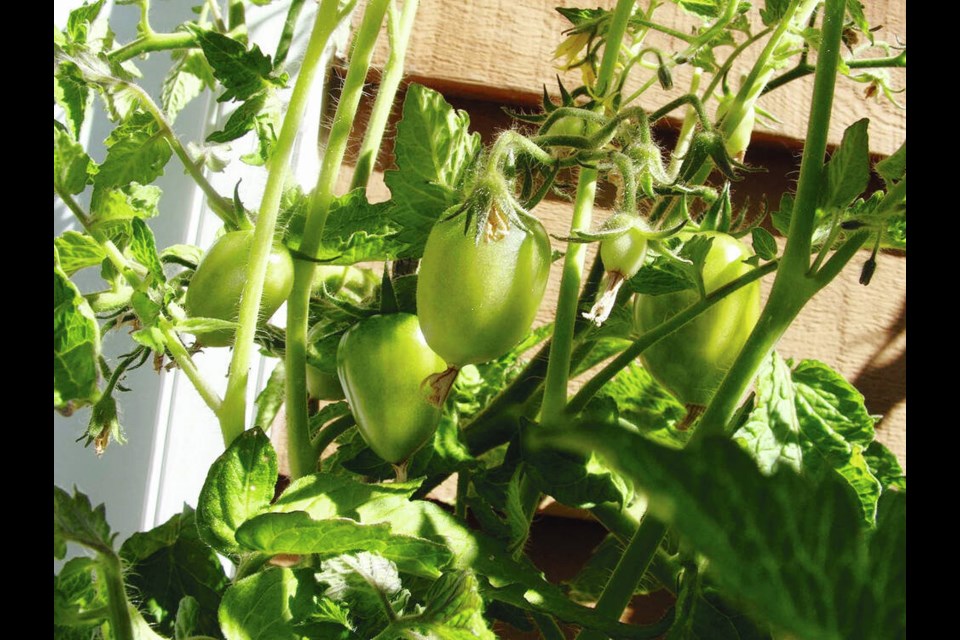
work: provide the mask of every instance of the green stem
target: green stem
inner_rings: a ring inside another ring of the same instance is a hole
[[[812,239],[814,231],[817,205],[822,187],[823,169],[835,88],[845,4],[845,0],[828,0],[823,18],[822,31],[822,42],[819,52],[811,109],[796,195],[786,244],[783,256],[783,273],[792,278],[806,273],[809,268]]]
[[[305,0],[291,0],[287,13],[284,24],[274,57],[274,68],[281,69],[286,60],[296,29],[296,24],[303,7]]]
[[[838,65],[846,0],[828,0],[823,18],[822,39],[814,84],[812,103],[798,186],[781,267],[774,282],[768,301],[755,328],[703,414],[691,442],[712,434],[721,434],[728,431],[728,424],[757,370],[804,305],[824,283],[813,278],[809,273],[811,248],[817,205],[823,181],[823,168]],[[832,275],[838,273],[837,264],[841,266],[850,259],[858,246],[849,241],[831,259],[824,268],[830,267]]]
[[[191,382],[209,408],[215,413],[219,415],[222,405],[222,401],[216,392],[206,381],[176,333],[170,327],[162,327],[161,330],[165,339],[166,347],[179,367]],[[230,445],[227,440],[228,434],[223,432],[225,445]]]
[[[894,56],[862,59],[845,61],[846,66],[850,69],[891,68],[899,68],[906,67],[906,50]],[[792,81],[810,74],[816,70],[816,66],[809,63],[801,63],[773,79],[768,83],[762,93],[765,94]]]
[[[742,287],[776,270],[777,262],[771,261],[745,274],[716,290],[641,336],[583,385],[579,391],[571,400],[567,408],[569,414],[574,415],[583,409],[592,397],[621,370],[628,366],[645,350],[660,340],[683,326],[728,295]]]
[[[727,58],[722,66],[715,73],[710,83],[702,94],[702,99],[705,103],[712,95],[717,86],[722,80],[725,74],[727,74],[732,66],[734,61],[750,46],[773,31],[773,27],[768,27],[748,38],[735,49]]]
[[[101,574],[106,588],[110,627],[115,640],[134,640],[133,626],[124,584],[122,577],[122,570],[119,558],[112,551],[107,553],[99,553],[98,557]]]
[[[391,46],[390,53],[385,65],[380,84],[360,149],[357,162],[350,189],[354,190],[366,186],[375,163],[398,88],[403,76],[405,56],[420,0],[405,0],[399,17],[391,4],[389,33]]]
[[[455,503],[455,515],[462,520],[466,521],[467,511],[467,497],[470,481],[470,471],[465,468],[458,470],[457,485]]]
[[[140,289],[143,283],[142,279],[131,266],[131,264],[115,244],[100,231],[96,228],[92,219],[80,206],[71,195],[57,190],[57,194],[74,215],[83,228],[101,245],[111,263],[117,270],[134,289]]]
[[[232,227],[242,227],[241,220],[238,219],[233,203],[220,195],[204,176],[201,168],[194,161],[173,130],[161,109],[143,89],[135,84],[123,81],[122,84],[137,95],[142,105],[153,117],[160,128],[160,133],[166,138],[187,172],[204,193],[211,209],[224,223]]]
[[[111,62],[120,63],[146,53],[168,50],[188,48],[193,48],[197,46],[196,37],[191,33],[185,31],[172,33],[153,33],[142,36],[111,52],[107,56]]]
[[[546,423],[554,421],[562,415],[567,402],[567,391],[574,326],[577,314],[577,301],[581,283],[581,277],[586,251],[585,245],[578,243],[568,243],[564,262],[553,335],[546,373],[545,388],[540,420]],[[589,230],[597,180],[597,170],[582,168],[580,173],[571,226],[571,237],[577,231]]]
[[[313,456],[318,460],[323,451],[338,437],[350,428],[356,424],[355,420],[352,414],[348,414],[332,421],[319,431],[311,444],[313,451]]]
[[[631,539],[601,594],[595,607],[597,613],[611,619],[618,619],[634,594],[637,586],[649,567],[666,532],[666,526],[646,515]],[[595,631],[584,631],[578,637],[582,640],[603,640],[603,635]]]
[[[712,26],[702,34],[698,36],[691,42],[686,50],[680,55],[681,59],[689,59],[695,54],[697,49],[712,39],[719,33],[724,30],[729,23],[736,17],[738,7],[740,3],[739,0],[728,0],[725,8],[723,14],[719,16]]]
[[[323,231],[334,195],[334,188],[346,149],[375,45],[389,0],[372,0],[367,6],[360,26],[356,34],[349,66],[332,126],[317,181],[311,196],[300,252],[309,256],[314,255],[320,246]],[[287,375],[286,396],[288,445],[291,477],[295,479],[314,470],[317,464],[310,441],[305,378],[309,299],[316,264],[305,259],[295,262],[293,290],[288,300],[287,334],[285,367]],[[318,16],[318,22],[325,15],[323,8],[337,3],[325,1]]]
[[[231,442],[244,431],[248,372],[266,273],[283,187],[289,172],[289,163],[296,135],[305,110],[311,87],[327,41],[338,25],[331,17],[336,16],[337,0],[324,0],[318,11],[299,76],[296,81],[276,144],[268,163],[269,171],[255,232],[239,314],[240,325],[236,337],[227,390],[223,402],[220,418],[226,441]],[[305,369],[301,367],[300,377],[301,389],[305,395]]]
[[[554,618],[550,615],[538,612],[532,612],[531,616],[540,631],[541,637],[545,640],[564,640],[565,636]]]
[[[634,9],[635,0],[618,0],[607,32],[603,55],[597,77],[595,88],[596,95],[604,97],[609,87],[615,85],[616,66],[619,60],[621,46]]]

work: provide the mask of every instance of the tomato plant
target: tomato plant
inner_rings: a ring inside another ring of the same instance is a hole
[[[338,376],[357,422],[359,432],[375,453],[388,462],[401,464],[433,435],[440,417],[439,409],[426,401],[421,382],[428,376],[446,368],[441,358],[430,349],[423,337],[417,317],[409,314],[374,315],[349,329],[341,338],[337,360]]]
[[[515,0],[525,23],[502,26],[517,39],[484,38],[486,3],[433,3],[423,10],[454,12],[418,22],[418,0],[207,1],[175,22],[176,3],[136,2],[63,0],[76,6],[54,31],[54,182],[56,223],[73,225],[54,238],[54,407],[100,457],[89,473],[145,501],[139,513],[122,513],[121,530],[149,524],[118,546],[105,511],[80,490],[63,491],[62,449],[54,451],[54,637],[116,639],[507,638],[516,628],[548,638],[843,638],[898,639],[906,636],[905,471],[878,437],[876,407],[837,372],[841,353],[820,363],[780,340],[810,302],[856,267],[874,290],[891,259],[880,252],[906,249],[905,147],[869,137],[895,118],[855,119],[848,101],[863,93],[895,102],[906,57],[903,37],[871,26],[873,7],[851,0],[612,0],[601,7],[548,9],[535,0]],[[545,497],[583,513],[603,540],[563,588],[545,579],[532,526]],[[459,111],[436,90],[403,81],[405,59],[449,37],[475,39],[476,58],[416,70],[472,109]],[[783,138],[803,138],[800,170],[773,176],[780,164],[754,145],[752,130],[785,104]],[[162,240],[195,236],[197,227],[167,213],[181,208],[165,187],[202,205],[200,230],[216,215],[224,234],[208,250]],[[621,623],[625,606],[637,593],[657,591],[648,623]],[[170,406],[147,397],[140,380],[174,371]],[[560,282],[548,323],[536,323],[553,261]],[[505,101],[502,122],[478,106],[476,91],[491,81],[489,99]],[[154,432],[122,428],[159,406]],[[353,29],[345,60],[334,54],[348,29]],[[525,57],[554,58],[558,85],[543,64]],[[140,464],[110,467],[132,448]],[[557,47],[542,31],[557,18]],[[766,205],[745,204],[761,190]],[[754,168],[771,175],[759,188]],[[370,181],[382,169],[383,191]]]
[[[760,288],[758,282],[753,282],[728,296],[689,323],[645,350],[640,357],[644,367],[682,402],[706,406],[753,330],[760,313]],[[704,232],[697,237],[710,239],[710,246],[700,271],[706,295],[748,273],[752,267],[744,261],[754,254],[747,246],[729,235],[716,232]],[[637,296],[635,306],[635,321],[638,332],[643,333],[661,324],[696,302],[699,296],[697,290],[686,290],[654,296]]]
[[[239,316],[240,299],[247,276],[247,268],[253,241],[253,230],[229,232],[220,237],[207,251],[191,279],[185,298],[185,310],[189,316],[197,318],[211,318],[236,322]],[[263,322],[269,319],[289,296],[293,283],[293,262],[288,251],[280,245],[274,245],[270,254],[259,314]],[[196,337],[204,346],[219,347],[232,344],[234,332],[229,330],[197,332]]]

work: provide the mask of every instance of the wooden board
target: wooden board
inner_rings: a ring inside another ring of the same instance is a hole
[[[570,23],[554,10],[554,6],[613,8],[614,0],[421,0],[416,27],[411,37],[405,68],[409,78],[451,95],[531,106],[539,104],[543,84],[555,95],[557,70],[552,61],[553,53]],[[906,113],[882,97],[864,99],[865,84],[840,79],[829,140],[838,143],[846,126],[863,117],[871,118],[871,151],[888,156],[905,140]],[[777,116],[783,125],[758,124],[757,132],[797,142],[805,138],[812,84],[810,76],[761,98],[760,105]],[[871,25],[884,27],[876,37],[893,43],[906,41],[906,2],[902,0],[870,0],[864,9]],[[656,108],[688,90],[691,71],[689,64],[674,70],[674,90],[665,93],[656,86],[641,97],[640,106]],[[668,4],[655,13],[677,31],[687,32],[700,21]],[[748,49],[728,76],[735,82],[756,58],[763,44]],[[670,51],[679,50],[677,40],[654,32],[647,41]],[[890,71],[894,88],[906,87],[905,68]],[[577,86],[580,74],[574,71],[561,73],[567,87]],[[381,65],[386,58],[387,48],[383,37],[373,60]],[[897,100],[905,105],[906,94],[898,94]],[[627,85],[634,88],[640,84],[639,80]],[[719,50],[726,56],[730,48]],[[355,23],[361,18],[358,10]]]

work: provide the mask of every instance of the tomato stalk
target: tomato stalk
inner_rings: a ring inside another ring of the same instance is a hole
[[[388,18],[388,32],[390,44],[390,52],[384,68],[377,94],[361,145],[350,189],[353,190],[367,185],[379,150],[396,94],[403,76],[405,57],[418,6],[420,0],[405,0],[401,11],[398,16],[394,2],[390,3]]]
[[[115,640],[134,640],[133,624],[130,612],[130,605],[127,599],[120,560],[112,550],[108,552],[99,552],[97,557],[99,570],[105,586],[107,598],[107,607],[109,614],[109,622],[111,631]]]
[[[697,441],[707,435],[728,432],[730,419],[759,367],[807,301],[827,283],[815,280],[815,274],[809,274],[811,249],[817,205],[824,178],[823,169],[839,59],[845,6],[845,0],[828,0],[823,18],[822,33],[812,104],[800,174],[787,240],[780,266],[769,299],[753,332],[707,408],[692,439]],[[841,256],[852,256],[857,246],[854,241]],[[865,239],[864,235],[858,239],[861,244]]]
[[[305,110],[311,87],[327,41],[339,24],[336,0],[323,0],[318,10],[300,73],[297,78],[276,144],[269,160],[269,171],[256,227],[239,314],[239,327],[236,337],[226,393],[218,415],[225,444],[228,445],[245,430],[246,393],[250,357],[252,352],[259,311],[282,192],[289,170],[289,164],[297,132]],[[300,385],[305,388],[305,381]]]
[[[316,184],[311,194],[300,253],[313,256],[319,248],[324,227],[334,195],[334,189],[362,93],[374,47],[390,0],[372,0],[367,6],[360,26],[356,34],[348,72],[346,76]],[[288,300],[285,367],[287,373],[286,394],[286,411],[291,475],[294,480],[315,470],[318,461],[310,442],[306,390],[306,352],[309,299],[315,268],[313,261],[296,261],[293,290]],[[319,21],[327,3],[325,1],[318,16]],[[330,10],[335,13],[337,2],[333,2]]]

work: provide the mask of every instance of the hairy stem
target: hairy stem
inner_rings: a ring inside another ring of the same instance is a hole
[[[222,401],[217,393],[204,378],[177,334],[169,327],[161,328],[167,348],[174,360],[190,381],[206,404],[218,416],[222,406]],[[225,446],[230,445],[226,440],[227,435],[224,433]]]
[[[314,255],[320,246],[323,231],[334,195],[334,189],[362,93],[373,51],[388,4],[390,0],[371,0],[365,10],[362,22],[356,34],[348,72],[346,76],[316,184],[311,194],[300,252],[309,256]],[[305,379],[309,299],[316,263],[300,259],[295,265],[293,290],[288,300],[287,334],[285,365],[287,376],[286,394],[287,426],[291,476],[295,479],[314,470],[317,462],[310,442]],[[318,21],[324,15],[325,1],[318,16]]]
[[[605,617],[618,619],[629,602],[637,586],[649,567],[666,532],[666,526],[646,515],[637,528],[601,594],[595,607],[596,611]],[[581,633],[578,637],[582,640],[603,640],[603,635],[595,631],[589,630]]]
[[[398,16],[391,3],[389,36],[391,45],[390,53],[383,71],[380,84],[361,145],[355,170],[350,189],[352,190],[366,186],[378,155],[388,119],[403,75],[405,57],[418,6],[420,0],[405,0],[401,11]]]
[[[239,320],[240,324],[236,337],[227,390],[223,402],[220,419],[225,441],[232,442],[245,429],[246,392],[250,357],[252,353],[260,305],[282,192],[289,170],[289,164],[297,131],[303,116],[311,87],[327,41],[338,25],[331,17],[336,15],[337,0],[324,0],[317,14],[300,73],[297,78],[276,144],[268,163],[269,171],[257,223],[247,271],[247,279],[241,299]],[[305,392],[305,381],[301,370],[301,385]]]
[[[708,435],[726,433],[729,422],[761,363],[769,354],[795,317],[822,284],[813,280],[809,274],[811,246],[817,205],[822,186],[824,162],[838,65],[846,0],[827,0],[823,19],[822,36],[809,121],[798,185],[786,244],[781,262],[770,296],[757,324],[730,370],[725,377],[703,415],[691,441],[698,440]]]
[[[99,568],[106,588],[110,625],[113,636],[116,640],[134,640],[134,636],[128,601],[122,576],[122,570],[119,558],[112,552],[98,553]]]

